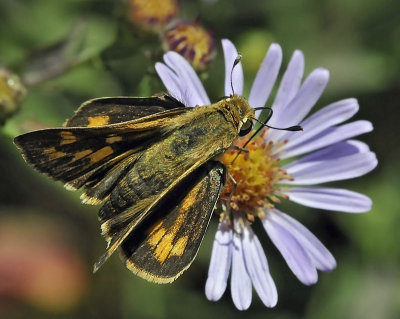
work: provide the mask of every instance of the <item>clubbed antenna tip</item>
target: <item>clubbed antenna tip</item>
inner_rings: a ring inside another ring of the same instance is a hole
[[[233,96],[235,94],[234,91],[232,78],[233,76],[233,71],[235,67],[239,62],[240,64],[241,58],[242,60],[242,56],[239,52],[235,60],[234,61],[231,71],[230,79],[232,92]]]

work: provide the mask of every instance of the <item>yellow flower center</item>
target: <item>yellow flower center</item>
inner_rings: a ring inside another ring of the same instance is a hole
[[[289,180],[292,178],[283,169],[279,167],[279,158],[272,154],[273,143],[266,141],[265,137],[268,133],[268,129],[264,129],[262,133],[251,141],[246,147],[249,152],[247,153],[232,149],[224,153],[221,160],[227,167],[229,173],[237,183],[235,192],[232,195],[233,185],[229,177],[221,195],[221,200],[227,204],[230,196],[230,204],[231,210],[243,212],[247,214],[247,218],[251,221],[256,217],[262,217],[263,213],[263,208],[272,208],[274,204],[279,202],[278,196],[283,197],[276,184],[285,180]],[[234,145],[242,147],[248,139],[250,135],[238,140]]]

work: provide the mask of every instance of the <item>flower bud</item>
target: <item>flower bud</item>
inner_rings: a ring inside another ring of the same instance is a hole
[[[166,51],[171,50],[175,51],[181,55],[192,64],[193,67],[198,70],[204,70],[215,55],[215,42],[211,33],[200,25],[198,22],[190,23],[183,22],[185,23],[180,23],[164,32],[163,38],[164,48]]]
[[[19,110],[22,101],[26,94],[26,89],[18,76],[14,74],[3,68],[0,68],[0,122],[2,122],[13,114]]]
[[[156,32],[160,31],[178,15],[179,10],[179,6],[176,0],[129,0],[128,2],[130,11],[129,13],[129,17],[132,22],[138,26],[146,30]]]

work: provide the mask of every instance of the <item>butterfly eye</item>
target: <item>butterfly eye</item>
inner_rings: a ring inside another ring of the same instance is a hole
[[[244,121],[241,127],[239,132],[239,136],[244,136],[248,134],[252,129],[253,128],[253,124],[252,121],[247,119],[248,120]]]

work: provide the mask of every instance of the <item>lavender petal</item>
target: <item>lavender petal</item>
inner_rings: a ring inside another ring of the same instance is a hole
[[[214,241],[206,285],[205,289],[206,297],[212,301],[216,301],[221,298],[226,289],[232,256],[232,248],[233,244],[232,239],[232,230],[228,228],[225,222],[220,222]]]
[[[302,246],[307,252],[311,258],[316,268],[323,271],[329,271],[333,270],[336,266],[336,262],[333,256],[328,250],[319,240],[316,236],[312,234],[309,230],[296,220],[286,214],[285,214],[275,209],[270,212],[270,218],[295,237],[296,239]]]
[[[291,188],[287,190],[282,190],[282,192],[288,196],[291,201],[298,203],[302,205],[314,208],[345,212],[354,213],[361,213],[369,211],[372,206],[372,202],[370,198],[359,193],[343,189],[322,187],[303,187],[299,188]]]
[[[234,90],[232,93],[231,80],[231,73],[234,62],[238,55],[238,53],[234,45],[231,41],[227,39],[222,39],[222,45],[224,54],[225,66],[225,95],[228,96],[232,95],[234,93],[238,95],[243,95],[243,84],[244,80],[243,75],[243,71],[241,61],[234,69],[232,75],[232,83]]]
[[[270,274],[267,260],[262,247],[257,237],[249,226],[244,229],[243,250],[246,266],[254,287],[261,300],[262,300],[265,306],[269,307],[273,307],[276,305],[278,298],[276,286]]]
[[[299,144],[307,140],[312,138],[321,132],[328,128],[343,122],[350,118],[358,111],[359,107],[356,99],[351,98],[351,99],[342,100],[331,104],[313,114],[300,124],[303,128],[303,132],[288,132],[280,138],[283,140],[288,140],[288,143],[284,145],[284,149],[290,149]]]
[[[186,106],[190,106],[190,100],[186,99],[186,95],[184,94],[184,90],[181,86],[179,79],[175,73],[163,63],[157,62],[155,66],[155,68],[159,76],[170,95],[180,101]]]
[[[280,157],[283,159],[307,153],[333,144],[365,133],[369,132],[373,130],[372,124],[368,121],[361,120],[346,124],[336,127],[331,127],[323,131],[309,139],[291,148],[285,147]]]
[[[263,226],[274,244],[278,249],[282,255],[291,270],[295,275],[303,284],[308,285],[316,283],[318,279],[318,276],[316,268],[310,256],[298,240],[288,230],[283,227],[272,218],[269,217],[273,214],[268,213],[262,220]]]
[[[366,153],[370,151],[368,145],[360,141],[354,140],[349,140],[345,141],[342,141],[335,144],[329,146],[321,150],[314,152],[288,164],[283,168],[287,169],[291,169],[292,173],[305,168],[314,166],[318,162],[327,161],[337,159],[346,156],[348,156],[360,153]]]
[[[353,178],[361,176],[367,173],[377,166],[377,162],[376,155],[372,152],[367,152],[365,153],[359,153],[331,160],[311,162],[303,164],[298,164],[302,167],[299,169],[296,164],[285,171],[293,177],[294,181],[285,181],[286,184],[297,185],[310,185]]]
[[[233,301],[238,310],[244,310],[248,309],[251,303],[252,295],[252,289],[251,280],[248,274],[244,260],[242,243],[242,239],[239,234],[233,233],[233,240],[234,244],[232,258],[231,288],[231,292]]]
[[[302,52],[297,49],[293,54],[286,70],[283,76],[276,96],[274,102],[272,106],[274,113],[273,118],[271,118],[270,124],[274,126],[279,121],[280,117],[284,115],[286,107],[293,98],[294,98],[298,91],[300,86],[304,71],[304,56]]]
[[[309,112],[321,96],[329,80],[329,73],[326,69],[318,68],[313,71],[306,79],[300,88],[298,92],[285,109],[284,116],[281,116],[273,122],[274,126],[285,127],[299,124]],[[274,130],[272,135],[275,141],[285,134],[285,131]]]
[[[190,65],[182,56],[175,52],[170,51],[164,55],[164,59],[166,63],[169,67],[175,71],[180,81],[184,84],[187,89],[186,95],[188,100],[190,101],[190,106],[203,105],[207,105],[211,103],[202,84],[199,78],[193,69]]]
[[[255,79],[252,85],[248,101],[252,107],[264,107],[275,83],[280,67],[282,59],[282,51],[281,47],[277,43],[272,43],[259,69]],[[257,118],[261,112],[260,110],[255,113]]]

